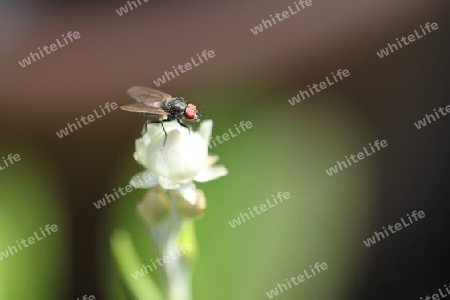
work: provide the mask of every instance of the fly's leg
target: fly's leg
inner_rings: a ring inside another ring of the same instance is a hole
[[[160,121],[160,122],[162,126],[163,132],[164,130],[165,137],[163,145],[163,148],[165,146],[167,138],[167,133],[164,127],[163,122],[164,121]]]
[[[142,135],[145,135],[147,132],[147,125],[153,123],[155,123],[149,120],[147,120],[144,125],[142,131]]]
[[[191,128],[186,125],[182,123],[180,119],[177,119],[177,122],[183,127],[187,128],[189,131],[189,135],[191,133],[190,129]]]
[[[163,122],[164,121],[160,121],[156,122],[148,120],[148,121],[145,122],[142,132],[142,135],[145,135],[147,132],[147,126],[148,124],[157,123],[161,123],[163,131],[164,131],[165,137],[163,145],[163,148],[167,140],[167,133],[164,127]]]

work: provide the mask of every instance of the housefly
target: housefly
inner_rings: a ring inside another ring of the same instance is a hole
[[[137,103],[127,104],[120,107],[122,110],[147,116],[149,118],[144,125],[143,132],[145,134],[148,123],[161,123],[165,136],[163,147],[165,145],[167,137],[163,122],[175,120],[182,126],[190,130],[190,128],[181,122],[184,119],[196,121],[200,121],[199,117],[200,117],[199,111],[196,106],[191,103],[189,103],[182,97],[173,97],[166,93],[146,87],[138,86],[133,86],[126,91],[129,96],[137,101]]]

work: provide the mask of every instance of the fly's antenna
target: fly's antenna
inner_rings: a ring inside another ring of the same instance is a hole
[[[202,113],[204,106],[203,104],[200,109],[197,110],[198,117],[200,120],[201,115],[202,117]]]

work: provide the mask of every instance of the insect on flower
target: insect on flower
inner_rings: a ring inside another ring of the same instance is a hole
[[[137,101],[138,103],[127,104],[120,107],[122,110],[140,114],[151,118],[144,123],[143,133],[146,133],[147,124],[152,123],[161,123],[165,136],[163,147],[166,143],[167,135],[163,122],[175,120],[182,126],[189,129],[191,129],[180,121],[184,119],[196,121],[200,121],[200,113],[196,106],[191,103],[186,102],[183,97],[173,97],[166,93],[146,87],[134,86],[127,90],[128,95]]]

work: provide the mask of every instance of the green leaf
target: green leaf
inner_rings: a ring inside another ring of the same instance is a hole
[[[116,230],[111,237],[111,247],[118,263],[118,266],[123,276],[124,281],[137,300],[145,300],[149,299],[156,300],[162,300],[163,298],[161,293],[157,286],[151,278],[150,276],[146,275],[137,279],[133,278],[132,274],[142,268],[143,262],[139,257],[134,247],[130,234],[124,230]]]

